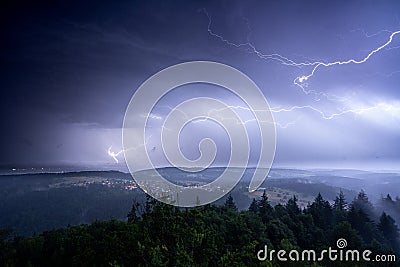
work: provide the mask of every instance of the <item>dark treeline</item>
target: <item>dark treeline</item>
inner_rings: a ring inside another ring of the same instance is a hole
[[[182,209],[164,204],[148,197],[145,203],[134,203],[126,221],[111,220],[95,222],[89,225],[72,226],[45,232],[35,237],[13,237],[10,231],[4,230],[0,231],[0,266],[380,266],[375,262],[331,262],[327,260],[320,262],[301,262],[259,261],[256,256],[258,251],[267,245],[269,249],[299,250],[312,249],[320,251],[329,247],[336,248],[336,242],[340,237],[347,240],[347,249],[356,249],[360,251],[368,249],[374,253],[370,256],[396,254],[397,262],[385,263],[381,266],[398,266],[400,250],[399,241],[399,230],[393,217],[384,212],[376,217],[376,209],[369,201],[366,195],[362,190],[351,203],[347,203],[344,194],[340,192],[332,205],[319,194],[304,210],[299,209],[295,195],[289,199],[286,205],[271,206],[265,191],[261,199],[254,199],[248,210],[238,211],[233,198],[229,196],[223,206],[210,205],[188,209]],[[391,212],[399,209],[400,201],[387,196],[381,200],[386,202],[379,207],[391,204]]]
[[[145,194],[140,190],[123,190],[96,184],[91,184],[85,187],[77,187],[79,186],[54,188],[48,189],[48,185],[44,183],[45,190],[35,190],[29,189],[28,182],[22,181],[18,189],[11,188],[9,184],[5,189],[0,181],[0,228],[12,228],[16,235],[30,236],[36,233],[41,233],[47,230],[65,227],[69,225],[89,224],[97,220],[106,220],[113,218],[123,220],[130,209],[132,199],[135,198],[145,201]],[[16,181],[14,187],[18,187]]]
[[[389,194],[384,197],[381,197],[380,201],[377,204],[375,214],[378,215],[384,212],[388,214],[398,223],[400,223],[400,197],[398,196],[397,196],[393,199]]]

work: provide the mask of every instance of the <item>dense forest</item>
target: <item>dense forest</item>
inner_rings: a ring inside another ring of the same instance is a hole
[[[229,196],[222,206],[210,205],[194,208],[183,209],[164,204],[148,197],[146,201],[134,202],[126,220],[97,221],[88,225],[71,226],[44,232],[39,235],[28,237],[14,236],[11,231],[4,229],[0,231],[0,266],[399,266],[398,259],[400,255],[399,230],[391,212],[400,213],[400,198],[393,200],[390,194],[383,198],[378,208],[373,206],[362,190],[355,199],[348,203],[343,193],[339,192],[334,203],[330,203],[319,194],[306,208],[300,210],[296,196],[291,197],[285,205],[271,206],[265,191],[261,198],[253,200],[248,210],[238,211],[233,197]],[[370,259],[377,255],[396,255],[397,262],[387,262],[383,263],[360,261],[329,261],[328,257],[321,261],[291,261],[283,262],[276,259],[261,261],[257,258],[257,252],[267,245],[268,249],[299,250],[313,249],[319,251],[336,246],[336,241],[343,237],[347,242],[346,249],[369,250],[373,252]]]

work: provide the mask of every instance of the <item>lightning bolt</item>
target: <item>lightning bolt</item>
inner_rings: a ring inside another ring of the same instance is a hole
[[[137,147],[133,147],[125,149],[123,149],[117,152],[112,151],[112,146],[109,147],[107,151],[108,156],[112,157],[117,164],[119,163],[119,161],[117,157],[123,153],[129,151],[138,149],[140,147],[145,146],[147,145],[149,140],[152,136],[150,134],[147,139],[146,138],[145,143]],[[157,119],[159,119],[158,117]]]
[[[319,69],[351,64],[363,64],[376,54],[382,51],[383,49],[388,50],[400,48],[400,46],[395,46],[389,47],[396,35],[400,34],[400,30],[396,31],[382,30],[373,34],[369,34],[361,29],[356,29],[363,33],[366,38],[373,37],[382,34],[390,34],[386,42],[368,52],[363,58],[359,59],[350,58],[342,61],[338,60],[333,62],[315,61],[309,61],[299,62],[279,54],[278,53],[266,54],[257,49],[250,39],[252,32],[247,20],[247,24],[249,31],[246,41],[242,43],[235,43],[225,38],[221,35],[213,31],[212,26],[212,18],[205,8],[201,11],[207,16],[208,20],[207,30],[210,36],[218,39],[229,46],[243,49],[263,60],[274,61],[280,64],[301,69],[306,68],[311,68],[308,74],[295,77],[292,83],[300,88],[303,93],[307,95],[313,95],[317,101],[323,96],[326,100],[351,103],[348,98],[314,90],[308,88],[308,82],[316,73]],[[312,105],[297,105],[286,108],[271,108],[271,112],[276,114],[293,112],[297,110],[307,110],[315,113],[319,115],[321,119],[328,120],[332,120],[348,114],[360,115],[372,111],[383,111],[395,113],[396,115],[400,114],[400,107],[382,102],[371,106],[358,108],[351,108],[343,109],[338,112],[329,114],[318,108]],[[130,148],[116,152],[112,151],[112,145],[107,150],[108,155],[113,158],[116,163],[119,163],[118,157],[125,151],[138,148]],[[263,121],[265,122],[272,123],[281,128],[287,128],[295,124],[300,118],[300,117],[295,120],[284,124],[277,122]],[[255,118],[242,121],[235,118],[225,118],[220,116],[220,120],[233,120],[237,123],[245,125],[251,122],[256,122]],[[241,106],[227,106],[226,108],[251,111],[249,108]],[[150,114],[147,118],[158,120],[162,119],[160,115]],[[219,112],[223,110],[210,110],[207,115]],[[399,70],[386,75],[391,76],[400,72]],[[208,120],[206,119],[198,119],[192,122],[198,122]],[[187,116],[182,110],[174,109],[181,112]],[[147,139],[144,144],[147,145]],[[174,108],[168,107],[172,110]]]
[[[313,111],[319,114],[323,119],[327,120],[331,120],[337,117],[345,115],[350,113],[358,115],[371,111],[376,110],[389,111],[396,112],[400,112],[400,107],[385,103],[382,102],[377,104],[373,106],[362,108],[348,109],[335,113],[328,115],[320,110],[310,105],[300,106],[293,106],[289,108],[273,109],[272,110],[273,113],[286,112],[290,112],[296,110],[304,109],[308,109]]]
[[[119,160],[117,158],[120,154],[124,152],[124,150],[120,150],[120,151],[116,153],[112,151],[111,152],[112,146],[110,146],[107,151],[108,155],[114,159],[116,163],[119,163]]]
[[[380,111],[392,112],[392,115],[396,114],[400,116],[400,106],[380,102],[380,103],[368,107],[345,109],[339,112],[335,113],[328,114],[311,105],[295,106],[288,108],[271,108],[271,112],[274,113],[291,112],[297,110],[309,110],[318,114],[322,119],[327,120],[331,120],[336,118],[342,116],[349,114],[360,115],[364,113],[370,112],[375,110]],[[222,121],[227,120],[232,120],[236,123],[241,125],[245,125],[252,122],[256,122],[258,121],[254,118],[246,120],[238,120],[237,118],[227,117],[223,117],[218,114],[222,111],[228,109],[238,109],[252,112],[251,108],[240,106],[229,106],[219,109],[212,109],[207,113],[208,117],[215,113]],[[284,124],[276,122],[266,121],[262,120],[258,122],[267,123],[273,123],[277,126],[284,129],[290,126],[295,124],[301,118],[299,117],[295,120]],[[205,118],[192,121],[194,123],[203,122],[208,120],[207,116]],[[187,118],[188,117],[184,111],[178,109],[174,109],[184,114]],[[265,112],[268,110],[254,110],[257,112]]]
[[[313,76],[318,68],[323,67],[329,67],[337,65],[344,65],[353,63],[354,64],[360,64],[364,63],[372,57],[372,56],[380,51],[389,45],[393,40],[394,36],[400,33],[400,31],[395,31],[390,34],[388,41],[377,48],[371,51],[362,59],[361,60],[349,59],[345,61],[337,61],[328,63],[320,62],[314,62],[310,64],[314,66],[310,74],[301,76],[302,77],[297,77],[293,82],[301,87],[297,82],[302,83],[306,81]]]
[[[239,48],[244,48],[248,50],[249,52],[253,53],[260,58],[266,60],[272,60],[277,61],[280,63],[284,65],[301,67],[302,66],[308,66],[312,63],[297,63],[294,61],[288,58],[276,53],[272,54],[264,54],[260,51],[251,43],[250,39],[251,31],[250,27],[248,27],[250,32],[248,36],[247,37],[247,42],[243,43],[235,43],[230,41],[226,39],[221,35],[218,34],[213,31],[211,27],[212,23],[212,18],[210,14],[208,13],[206,9],[202,9],[202,12],[208,17],[209,21],[207,30],[210,35],[222,41],[222,42],[234,47]]]
[[[293,83],[299,87],[300,87],[302,91],[306,94],[323,95],[329,100],[334,100],[334,99],[338,100],[347,101],[347,98],[340,98],[334,95],[324,93],[320,92],[316,92],[315,90],[306,90],[307,85],[306,81],[314,75],[318,68],[323,67],[331,67],[337,65],[358,64],[362,64],[368,61],[372,56],[380,51],[385,48],[389,50],[390,49],[395,49],[400,47],[400,46],[389,48],[388,47],[392,42],[395,35],[399,34],[400,31],[391,32],[391,33],[388,39],[385,43],[369,52],[365,57],[360,60],[353,59],[349,59],[345,61],[338,61],[326,63],[320,61],[309,63],[313,67],[311,71],[308,75],[299,76],[294,79]],[[369,35],[365,34],[368,38],[383,32],[390,32],[386,30],[383,30],[373,35]]]
[[[374,33],[370,34],[363,29],[361,28],[356,29],[351,31],[352,32],[360,31],[365,37],[369,38],[377,36],[383,33],[392,33],[392,31],[384,29]]]
[[[351,101],[347,97],[343,97],[323,92],[319,92],[315,90],[311,90],[307,89],[309,79],[314,76],[317,70],[324,67],[326,68],[338,65],[357,64],[362,64],[368,61],[370,58],[384,49],[388,50],[400,48],[400,46],[389,47],[396,35],[400,34],[400,30],[396,31],[382,30],[373,34],[368,34],[363,30],[357,28],[368,38],[385,33],[390,33],[388,40],[384,43],[376,48],[368,52],[366,56],[359,60],[351,58],[347,60],[330,62],[316,61],[297,62],[282,55],[276,53],[270,54],[265,54],[258,50],[254,44],[252,44],[250,40],[251,30],[248,24],[249,32],[246,42],[241,43],[237,43],[230,41],[219,34],[215,33],[212,29],[212,18],[205,8],[202,10],[209,20],[207,30],[210,35],[218,39],[228,45],[237,48],[244,48],[251,53],[256,55],[259,59],[276,61],[283,65],[296,67],[301,69],[305,67],[311,67],[312,69],[308,74],[296,77],[293,81],[293,84],[299,87],[304,94],[308,95],[312,94],[316,97],[315,100],[319,101],[321,97],[325,97],[327,100],[345,102],[349,103]],[[374,110],[398,110],[398,107],[384,103],[379,103],[369,107],[343,110],[337,113],[327,114],[323,111],[311,105],[297,106],[282,109],[278,108],[273,108],[270,110],[274,113],[287,112],[303,109],[309,110],[318,113],[322,119],[329,120],[351,113],[358,115],[364,113]],[[278,123],[275,123],[282,128],[286,128],[290,125],[294,125],[295,121],[283,126]],[[390,74],[390,76],[400,72],[397,71]]]
[[[202,9],[209,21],[207,29],[208,33],[212,36],[219,39],[223,42],[231,46],[238,48],[244,47],[252,53],[262,59],[267,60],[265,59],[277,61],[283,65],[299,67],[305,67],[309,66],[313,67],[310,73],[306,75],[296,77],[294,80],[294,84],[302,88],[303,92],[307,94],[313,93],[318,94],[323,94],[323,93],[310,90],[305,90],[302,84],[314,75],[317,69],[321,67],[329,67],[337,65],[356,64],[360,64],[364,63],[368,60],[374,55],[391,44],[395,35],[399,34],[400,30],[393,32],[386,30],[382,30],[372,35],[369,35],[363,31],[363,32],[367,37],[371,37],[379,34],[383,32],[391,33],[388,40],[385,43],[369,52],[363,59],[359,60],[353,59],[349,59],[345,61],[338,61],[326,63],[321,61],[307,62],[297,62],[286,57],[276,53],[270,54],[264,54],[257,49],[255,45],[251,43],[249,38],[250,33],[247,38],[247,42],[243,43],[235,43],[230,41],[226,39],[221,35],[214,32],[211,27],[212,23],[212,18],[206,9]],[[393,47],[393,49],[398,47]]]

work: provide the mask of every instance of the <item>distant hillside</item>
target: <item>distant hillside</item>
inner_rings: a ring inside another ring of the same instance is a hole
[[[125,220],[133,200],[143,200],[145,196],[142,190],[138,189],[136,184],[130,174],[117,171],[77,171],[61,173],[44,173],[13,175],[0,175],[0,228],[13,228],[17,234],[29,235],[53,228],[92,222],[98,219],[102,220],[112,218]],[[371,200],[378,202],[382,194],[396,196],[400,187],[397,174],[376,174],[369,172],[351,172],[358,177],[346,177],[338,175],[335,171],[319,171],[287,169],[273,169],[260,190],[250,194],[247,187],[254,169],[248,169],[240,182],[231,193],[239,210],[247,209],[254,198],[259,198],[265,189],[270,199],[272,205],[285,204],[294,194],[298,198],[299,206],[305,208],[319,192],[327,200],[332,203],[338,192],[342,190],[350,202],[363,187],[369,195]],[[223,172],[224,168],[210,168],[195,175],[186,173],[175,168],[161,168],[160,173],[172,182],[181,183],[208,183]],[[219,205],[224,204],[226,196],[215,202]],[[383,193],[386,188],[388,193]]]

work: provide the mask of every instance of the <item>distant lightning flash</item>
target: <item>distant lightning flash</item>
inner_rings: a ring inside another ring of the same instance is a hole
[[[300,106],[293,106],[289,108],[275,109],[270,110],[274,113],[285,112],[290,112],[295,110],[304,109],[308,109],[318,113],[321,117],[322,118],[326,120],[331,120],[337,117],[342,116],[346,114],[353,114],[358,115],[371,111],[376,110],[380,110],[390,112],[388,111],[396,112],[396,114],[400,114],[400,107],[399,107],[385,103],[379,103],[373,106],[363,108],[347,109],[337,113],[333,113],[329,115],[328,115],[316,108],[310,105]]]
[[[361,108],[356,108],[343,110],[337,113],[327,114],[311,105],[297,106],[293,106],[289,108],[271,108],[271,113],[280,113],[291,112],[297,110],[310,110],[319,114],[322,119],[327,120],[332,120],[338,117],[343,116],[347,114],[352,114],[359,115],[376,110],[381,111],[392,112],[392,116],[395,115],[400,118],[400,105],[393,105],[381,102],[375,105],[367,107]],[[298,118],[294,121],[289,122],[285,124],[280,123],[276,122],[266,121],[259,121],[255,118],[250,119],[242,121],[237,120],[237,118],[219,116],[220,112],[226,109],[235,109],[253,112],[250,108],[238,105],[232,105],[219,109],[212,109],[207,112],[208,116],[214,115],[218,116],[222,120],[234,120],[237,124],[245,125],[252,122],[256,122],[273,123],[277,126],[284,129],[289,127],[295,124],[300,118]],[[130,148],[116,152],[112,151],[112,146],[110,146],[107,151],[108,155],[114,159],[116,163],[119,163],[118,156],[123,153],[130,150],[136,150],[137,147]],[[170,110],[175,110],[182,113],[185,117],[189,117],[185,112],[177,108],[174,108],[167,106]],[[191,121],[194,123],[203,122],[209,120],[206,116],[204,119],[198,119]],[[160,120],[161,118],[160,116],[156,117],[149,116],[147,117],[151,119]],[[144,145],[147,145],[150,137],[151,139],[151,134],[146,140]],[[256,112],[265,112],[268,110],[256,110]],[[155,150],[154,146],[151,151]]]
[[[124,150],[120,150],[120,151],[116,153],[113,151],[111,151],[112,147],[111,145],[108,149],[107,154],[108,152],[108,155],[114,159],[116,163],[119,163],[119,161],[117,157],[122,153],[124,152]]]
[[[291,112],[297,110],[310,110],[319,114],[322,119],[327,120],[331,120],[335,118],[349,114],[359,115],[376,110],[379,111],[379,110],[388,112],[392,112],[392,115],[396,114],[398,117],[400,114],[400,106],[397,106],[381,102],[372,106],[360,108],[356,108],[346,109],[341,111],[337,113],[326,114],[326,113],[311,105],[297,106],[293,106],[289,108],[271,108],[271,113],[276,113]],[[239,109],[248,111],[252,111],[250,108],[241,106],[229,106],[219,109],[212,109],[208,112],[208,116],[215,114],[222,120],[234,120],[238,124],[245,125],[251,122],[257,122],[257,120],[254,118],[242,121],[237,120],[236,118],[219,116],[220,112],[226,109]],[[273,123],[277,126],[284,129],[290,126],[295,124],[299,119],[298,117],[296,120],[283,124],[277,122],[265,121],[258,121],[263,123]],[[196,119],[193,123],[203,122],[209,120],[206,118],[202,119]],[[174,109],[180,112],[186,116],[185,112],[178,109]],[[265,112],[268,110],[255,110],[255,112]]]
[[[126,149],[123,149],[117,152],[112,151],[112,146],[110,146],[107,151],[107,154],[114,159],[117,164],[119,163],[119,161],[117,157],[121,154],[127,151],[135,150],[139,148],[138,147],[134,147]],[[151,137],[151,135],[149,135],[147,139],[146,138],[145,143],[140,146],[145,146],[149,143],[148,142]]]

